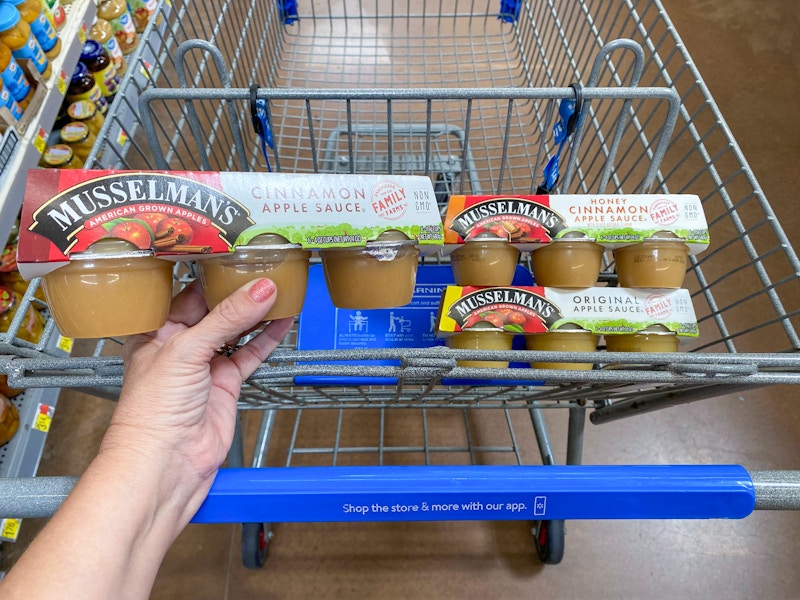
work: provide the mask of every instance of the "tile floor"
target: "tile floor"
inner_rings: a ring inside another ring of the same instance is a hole
[[[276,527],[269,560],[262,571],[249,571],[241,567],[237,526],[189,526],[166,558],[153,591],[153,598],[512,598],[533,597],[556,598],[800,598],[800,573],[795,564],[800,551],[800,513],[756,513],[744,521],[674,522],[568,522],[567,555],[559,567],[542,567],[536,560],[527,523],[337,524],[283,524]],[[793,0],[763,3],[752,0],[665,0],[666,7],[795,246],[799,247],[800,212],[794,210],[800,119],[793,111],[800,95],[800,17]],[[795,388],[776,387],[737,395],[721,397],[637,418],[588,428],[584,454],[586,463],[680,463],[737,462],[753,469],[776,468],[800,469],[800,409]],[[40,474],[79,474],[94,453],[112,409],[111,402],[64,392],[41,465]],[[567,416],[552,410],[547,416],[556,447],[564,448]],[[29,520],[23,527],[23,540],[5,554],[6,568],[41,524]],[[291,415],[280,414],[273,448],[280,448],[291,430]],[[389,418],[398,431],[411,431],[416,426],[405,413]],[[451,416],[443,415],[438,423],[445,432]],[[281,464],[279,452],[272,452],[267,462]],[[479,425],[490,433],[492,423]]]

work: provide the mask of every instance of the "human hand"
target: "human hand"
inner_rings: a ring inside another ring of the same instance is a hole
[[[160,492],[183,507],[181,521],[188,522],[205,497],[219,467],[224,461],[232,442],[238,397],[242,383],[259,366],[287,334],[294,319],[289,318],[274,321],[229,357],[218,354],[217,349],[256,327],[275,301],[276,289],[271,279],[260,279],[241,288],[209,312],[199,284],[195,281],[174,298],[167,323],[158,331],[129,337],[124,348],[125,367],[122,394],[101,448],[101,453],[123,453],[129,458],[131,453],[160,474]]]

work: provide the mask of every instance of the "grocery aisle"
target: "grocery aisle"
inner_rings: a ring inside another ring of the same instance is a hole
[[[560,567],[541,567],[535,559],[532,541],[524,523],[497,523],[278,525],[266,568],[256,573],[241,568],[236,526],[190,526],[167,557],[155,587],[153,598],[510,598],[535,596],[546,598],[669,598],[680,595],[702,598],[800,598],[800,576],[794,562],[800,551],[800,513],[758,513],[741,522],[579,522],[568,524],[567,554]],[[791,109],[800,89],[800,21],[792,0],[764,4],[751,0],[727,2],[664,0],[667,8],[793,243],[800,247],[800,216],[794,208],[800,120]],[[719,398],[635,419],[588,428],[585,450],[586,463],[740,462],[751,468],[800,468],[800,409],[794,388],[774,388],[736,397]],[[42,475],[79,473],[95,450],[112,407],[108,402],[65,392],[61,400],[40,471]],[[397,435],[413,436],[418,426],[414,415],[394,413],[390,422]],[[555,444],[561,449],[565,441],[566,416],[553,411],[547,414]],[[290,414],[281,414],[273,448],[284,447],[292,426]],[[369,413],[349,416],[351,436],[373,426]],[[477,425],[480,432],[491,437],[497,416],[481,410]],[[460,412],[439,416],[436,427],[446,433],[449,419],[459,426]],[[23,536],[30,535],[37,526],[29,521],[23,526]],[[272,452],[269,462],[280,465],[280,452]],[[532,439],[526,438],[522,446],[533,452]],[[318,434],[327,434],[323,423]]]

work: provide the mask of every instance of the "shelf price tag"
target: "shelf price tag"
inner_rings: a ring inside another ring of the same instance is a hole
[[[73,338],[66,337],[59,335],[57,343],[57,347],[61,350],[68,354],[72,352],[74,342]]]
[[[61,95],[65,95],[67,90],[67,76],[66,72],[62,69],[57,80],[57,87]]]
[[[33,143],[39,154],[43,154],[46,149],[47,132],[42,128],[40,127],[35,138]]]
[[[34,420],[33,429],[44,432],[48,432],[51,424],[54,411],[54,407],[52,406],[40,403],[37,408],[37,412]]]
[[[21,520],[8,518],[0,520],[0,540],[14,542],[16,541],[18,536],[21,522]]]
[[[85,22],[81,27],[78,33],[78,38],[79,38],[81,45],[85,43],[87,39],[87,30]]]

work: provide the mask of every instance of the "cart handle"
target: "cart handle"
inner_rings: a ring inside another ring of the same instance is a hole
[[[204,504],[192,520],[197,523],[260,522],[466,520],[613,519],[667,519],[743,518],[755,510],[800,510],[800,471],[758,471],[750,473],[737,465],[691,466],[605,466],[323,467],[240,469],[223,469],[219,473]],[[70,477],[40,477],[36,478],[0,478],[0,516],[6,518],[51,517],[78,479]]]

